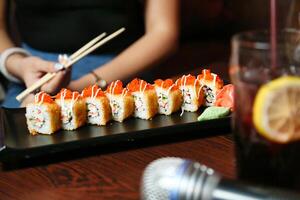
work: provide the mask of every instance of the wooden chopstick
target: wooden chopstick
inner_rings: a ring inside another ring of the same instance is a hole
[[[120,34],[124,31],[125,31],[125,28],[121,28],[110,35],[101,40],[95,44],[95,40],[97,39],[97,37],[85,45],[73,54],[71,55],[72,57],[74,58],[69,61],[66,66],[63,67],[68,68],[75,63],[90,53],[106,43]],[[32,85],[20,93],[16,98],[19,102],[20,101],[29,94],[39,88],[54,77],[56,74],[56,72],[52,73],[48,73]],[[98,36],[99,38],[102,34]],[[99,40],[98,38],[97,42]],[[93,45],[94,43],[94,46],[91,45]],[[73,56],[74,55],[75,53],[75,56]]]
[[[122,28],[118,30],[105,38],[90,48],[85,51],[81,54],[75,58],[70,61],[72,62],[69,62],[65,68],[67,68],[75,63],[85,56],[87,55],[101,46],[115,37],[124,31],[125,31],[125,28]]]
[[[101,39],[106,36],[106,33],[105,32],[101,34],[93,39],[78,50],[69,57],[71,60],[75,58],[81,54],[81,53],[85,51]]]

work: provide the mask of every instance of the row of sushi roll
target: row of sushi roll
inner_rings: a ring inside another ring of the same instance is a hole
[[[193,112],[197,111],[202,106],[213,106],[217,100],[217,95],[223,87],[223,82],[218,75],[210,72],[210,70],[202,70],[202,73],[196,77],[192,75],[184,75],[174,82],[170,79],[163,80],[159,79],[154,81],[154,85],[137,78],[133,80],[124,88],[120,79],[109,84],[104,92],[96,84],[85,88],[81,93],[63,88],[58,94],[52,97],[44,92],[37,93],[35,96],[35,101],[26,106],[26,116],[29,132],[34,135],[38,133],[45,134],[51,134],[60,129],[69,130],[74,130],[85,124],[105,125],[111,120],[122,122],[127,118],[131,116],[147,120],[152,118],[157,114],[169,115],[179,110]],[[223,93],[222,98],[225,98]]]

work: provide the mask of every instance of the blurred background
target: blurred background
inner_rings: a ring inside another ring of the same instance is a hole
[[[206,67],[211,69],[216,73],[220,73],[225,74],[225,79],[229,80],[228,75],[228,61],[230,53],[230,40],[233,34],[242,31],[257,29],[269,29],[269,10],[270,0],[253,0],[249,1],[243,0],[181,0],[181,38],[180,47],[177,54],[162,64],[163,73],[153,72],[168,77],[188,72],[200,73],[200,68]],[[299,4],[300,0],[277,0],[278,6],[278,19],[279,27],[283,27],[287,25],[288,14],[292,11],[290,7],[293,3]]]
[[[257,29],[269,29],[269,8],[270,0],[253,0],[249,1],[243,0],[181,0],[181,18],[180,16],[181,30],[180,45],[176,53],[151,71],[154,77],[164,78],[175,77],[183,74],[190,73],[198,74],[202,68],[209,68],[214,72],[224,74],[223,78],[229,80],[228,73],[228,62],[230,54],[230,40],[233,34],[241,31]],[[292,14],[291,5],[296,9],[297,5],[300,9],[300,0],[277,0],[279,13],[278,22],[281,27],[286,26],[287,22],[288,16]],[[8,17],[11,33],[13,36],[16,32],[12,18]],[[1,81],[5,87],[6,83],[2,76]]]

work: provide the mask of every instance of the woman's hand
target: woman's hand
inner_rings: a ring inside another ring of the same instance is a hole
[[[87,74],[76,80],[70,82],[70,85],[69,83],[68,87],[70,90],[78,91],[82,91],[84,88],[89,86],[95,84],[95,80],[96,81],[94,76],[89,73],[90,74]]]
[[[68,86],[70,82],[71,78],[71,68],[67,68],[69,69],[62,70],[58,72],[57,73],[55,77],[41,87],[41,90],[53,95],[54,94],[58,93],[61,88],[64,88]]]
[[[27,105],[28,104],[34,102],[34,94],[30,93],[32,94],[27,95],[22,101],[20,105],[20,107],[26,107]]]
[[[31,56],[27,57],[17,54],[9,57],[7,61],[7,65],[12,66],[11,68],[17,69],[14,74],[25,83],[26,87],[29,87],[37,81],[44,75],[49,72],[57,72],[57,75],[52,79],[41,87],[41,91],[42,90],[50,94],[54,94],[58,92],[60,88],[65,87],[69,84],[70,80],[70,74],[71,70],[69,69],[59,71],[54,67],[55,63],[54,62],[46,61],[40,58]]]

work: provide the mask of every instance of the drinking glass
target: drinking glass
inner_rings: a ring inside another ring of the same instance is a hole
[[[254,104],[258,91],[264,86],[274,80],[284,76],[300,77],[300,32],[294,29],[288,29],[278,33],[277,47],[275,52],[275,56],[271,54],[269,32],[265,31],[255,31],[239,33],[233,36],[231,43],[230,74],[231,80],[235,86],[235,92],[234,96],[235,102],[233,118],[233,124],[238,177],[243,180],[280,187],[286,187],[292,189],[300,189],[300,140],[296,139],[289,141],[282,142],[271,139],[260,131],[253,120],[254,112]],[[300,120],[300,110],[297,110],[295,116]],[[275,109],[284,109],[286,106],[279,106]],[[260,100],[265,103],[268,99]],[[300,136],[300,128],[297,132]]]

